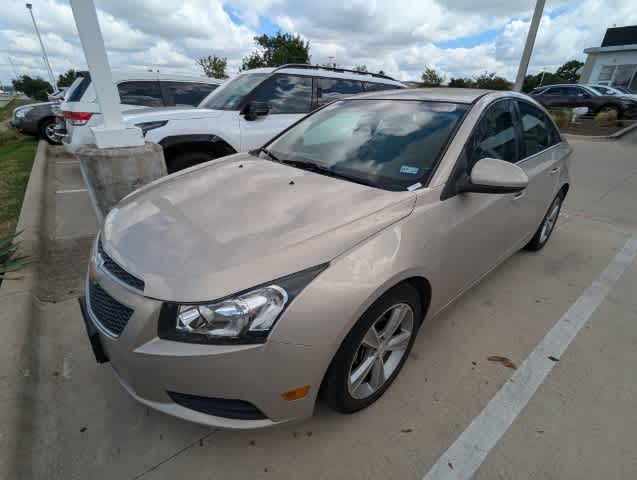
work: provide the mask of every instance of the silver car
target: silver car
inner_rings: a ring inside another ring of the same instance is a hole
[[[82,307],[91,344],[99,362],[110,361],[116,376],[131,395],[148,406],[191,421],[227,428],[258,428],[311,416],[319,393],[337,412],[351,413],[366,407],[379,398],[397,377],[411,349],[419,327],[518,249],[540,250],[548,241],[569,188],[569,147],[543,108],[529,97],[517,93],[443,89],[381,91],[334,102],[301,120],[258,150],[229,156],[170,175],[129,195],[107,217],[93,249]]]

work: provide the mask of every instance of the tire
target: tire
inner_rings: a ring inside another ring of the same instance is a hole
[[[541,223],[536,232],[524,249],[531,251],[539,251],[546,245],[553,231],[561,210],[564,197],[564,192],[560,191],[551,204]],[[544,231],[546,227],[548,231]]]
[[[55,118],[49,117],[41,121],[38,129],[40,138],[46,140],[49,144],[54,145],[60,145],[61,143],[54,135],[55,122]]]
[[[380,398],[393,382],[399,373],[412,348],[422,317],[420,297],[418,291],[411,285],[404,283],[393,288],[376,301],[361,317],[346,337],[333,359],[327,371],[320,394],[331,408],[341,413],[349,414],[365,408]],[[398,315],[405,311],[404,316],[394,333],[385,337],[372,335],[372,327],[375,333],[383,333],[383,327],[389,327],[389,317],[394,311]],[[381,349],[382,367],[377,369],[379,354],[369,356],[371,349],[362,342],[368,338],[371,334],[375,339],[386,344],[386,348]],[[352,380],[356,371],[368,372],[358,376],[361,380],[357,388]],[[409,327],[409,315],[411,315],[411,333],[409,339],[400,341]],[[394,342],[395,347],[404,346],[404,350],[392,351],[390,339]],[[374,378],[375,372],[381,372],[384,379],[382,383],[378,383],[378,375]],[[367,370],[363,367],[372,361],[372,367]]]
[[[212,153],[197,151],[187,152],[177,154],[166,161],[167,170],[169,174],[188,168],[195,165],[203,163],[218,158]]]

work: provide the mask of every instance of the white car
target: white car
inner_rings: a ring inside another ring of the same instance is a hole
[[[113,71],[113,79],[119,91],[122,112],[143,107],[195,106],[223,82],[222,80],[205,77],[175,75],[152,72],[133,72]],[[100,108],[89,72],[79,72],[78,77],[66,92],[64,101],[60,107],[56,132],[68,152],[74,153],[83,145],[96,143],[91,128],[102,123]]]
[[[629,94],[614,87],[606,85],[594,84],[586,84],[586,86],[598,93],[598,94],[605,95],[624,97],[630,98],[636,100],[637,100],[637,94]]]
[[[127,125],[140,127],[144,133],[146,140],[162,145],[169,173],[210,160],[238,152],[244,152],[259,147],[316,108],[341,96],[373,91],[406,88],[403,84],[385,75],[355,72],[349,70],[295,64],[272,68],[262,68],[246,71],[228,81],[203,100],[197,108],[181,108],[147,109],[129,112],[123,119]]]

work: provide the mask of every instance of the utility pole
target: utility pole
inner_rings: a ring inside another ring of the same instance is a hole
[[[534,12],[529,29],[525,45],[520,62],[514,87],[514,91],[521,92],[527,71],[530,59],[534,45],[540,21],[542,16],[545,0],[537,0]]]
[[[26,3],[26,7],[29,11],[33,22],[34,28],[38,38],[41,48],[42,52],[43,60],[48,71],[49,77],[54,90],[57,91],[57,84],[47,55],[35,18],[32,9],[32,3]]]

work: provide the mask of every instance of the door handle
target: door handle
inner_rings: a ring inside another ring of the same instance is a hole
[[[560,172],[561,168],[562,167],[556,167],[550,170],[550,174],[553,175],[559,172]]]
[[[520,192],[519,192],[514,195],[513,196],[513,200],[518,200],[524,197],[525,193],[526,192],[522,191]]]

